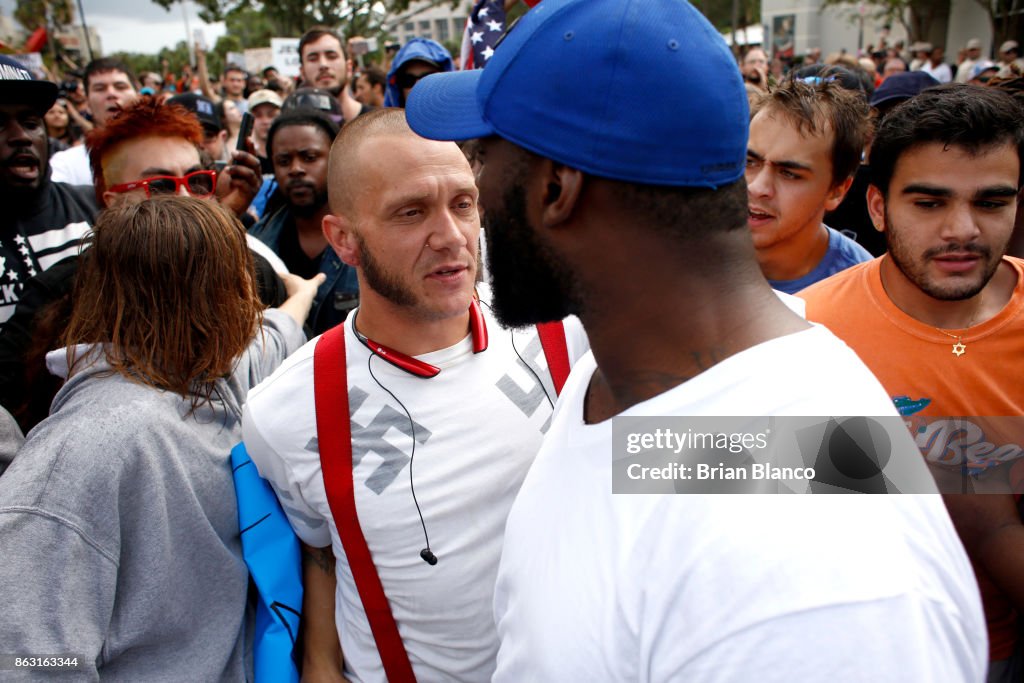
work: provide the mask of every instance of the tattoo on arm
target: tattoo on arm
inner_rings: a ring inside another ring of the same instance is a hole
[[[307,546],[303,546],[303,559],[313,563],[325,573],[333,576],[335,572],[336,559],[333,554],[331,547],[318,548],[314,548]]]

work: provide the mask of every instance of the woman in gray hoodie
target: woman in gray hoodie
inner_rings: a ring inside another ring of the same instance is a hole
[[[301,326],[321,278],[287,280],[290,297],[280,308],[262,311],[243,228],[212,202],[171,195],[106,211],[95,224],[91,246],[82,253],[71,322],[63,340],[68,347],[47,354],[48,368],[67,380],[53,401],[50,417],[31,431],[10,468],[0,478],[0,599],[6,607],[0,628],[2,651],[18,656],[8,664],[30,675],[42,675],[47,665],[82,672],[75,680],[178,681],[245,680],[247,570],[242,557],[229,451],[240,439],[241,404],[247,392],[304,342]]]

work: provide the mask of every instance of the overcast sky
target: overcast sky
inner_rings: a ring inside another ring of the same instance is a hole
[[[181,6],[177,3],[169,12],[149,0],[81,0],[87,25],[99,33],[105,54],[121,51],[154,54],[164,47],[172,47],[186,37],[185,22]],[[211,47],[225,31],[224,23],[206,24],[200,20],[194,3],[189,1],[187,5],[189,12],[189,28],[193,31],[202,28],[207,46]],[[16,0],[0,0],[0,9],[4,15],[12,16]]]

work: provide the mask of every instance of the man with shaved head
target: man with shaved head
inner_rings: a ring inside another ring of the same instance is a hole
[[[488,681],[495,668],[498,643],[491,608],[505,519],[549,422],[557,388],[537,328],[502,330],[491,315],[489,288],[477,282],[480,223],[474,174],[455,143],[430,141],[411,132],[401,109],[384,109],[361,116],[345,126],[331,148],[328,177],[329,213],[322,221],[326,239],[340,260],[357,270],[361,304],[344,322],[305,346],[248,397],[242,424],[246,447],[262,476],[271,482],[304,549],[305,677],[345,675],[350,680],[399,680],[394,667],[421,680]],[[363,571],[375,577],[391,613],[394,641],[380,635],[379,611],[364,608]],[[332,447],[317,413],[325,410],[332,424],[350,417],[349,457]],[[338,467],[353,508],[339,515],[334,493],[338,479],[321,471],[321,459]],[[587,342],[573,321],[560,359],[564,366],[583,353]],[[322,393],[322,369],[341,375],[336,401],[327,401]],[[353,545],[356,533],[366,545]]]

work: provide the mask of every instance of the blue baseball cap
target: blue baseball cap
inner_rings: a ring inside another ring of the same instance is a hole
[[[497,135],[535,153],[600,177],[642,184],[715,188],[738,180],[744,173],[749,122],[748,100],[739,69],[722,36],[691,4],[682,0],[544,0],[528,12],[501,41],[483,70],[433,74],[421,80],[411,92],[405,110],[410,127],[424,138],[458,140]]]

